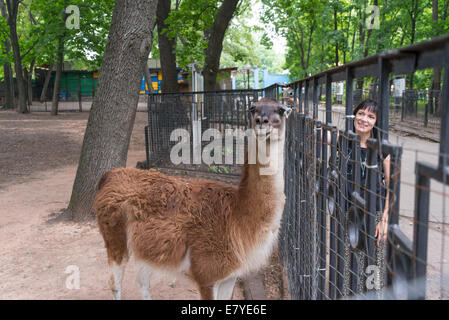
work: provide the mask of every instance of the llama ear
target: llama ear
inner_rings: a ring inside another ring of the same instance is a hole
[[[278,111],[280,116],[285,116],[286,120],[292,111],[292,109],[288,107],[284,106],[280,106]]]
[[[254,114],[256,109],[254,105],[253,105],[248,109],[250,113]]]

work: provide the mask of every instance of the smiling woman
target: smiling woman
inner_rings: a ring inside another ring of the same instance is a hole
[[[378,138],[377,130],[378,106],[376,102],[372,100],[364,100],[354,109],[354,130],[360,137],[360,152],[361,184],[362,190],[364,189],[366,180],[367,140],[370,138]],[[382,217],[376,227],[375,236],[378,240],[378,244],[381,240],[386,240],[388,228],[389,206],[389,192],[384,192],[388,189],[390,177],[390,154],[382,158],[378,154],[378,163],[382,165],[382,173],[383,179],[379,179],[376,188],[376,193],[381,196],[376,205],[376,211],[382,211]],[[348,164],[348,176],[353,174],[352,164]],[[351,197],[351,191],[347,196]]]
[[[365,192],[366,188],[367,172],[366,167],[368,150],[367,141],[370,138],[378,138],[377,120],[378,116],[378,106],[376,102],[368,99],[363,101],[355,108],[353,113],[354,117],[354,130],[360,137],[360,149],[359,158],[355,161],[360,163],[360,188],[362,192],[362,196],[366,196]],[[385,241],[388,233],[389,207],[389,191],[388,193],[390,178],[390,155],[384,155],[378,154],[377,161],[379,165],[379,171],[376,188],[377,201],[376,202],[376,212],[382,213],[381,218],[376,227],[374,236],[378,239],[378,245],[381,241]],[[350,160],[352,151],[352,141],[349,140],[347,146],[346,166],[347,170],[347,196],[351,201],[352,195],[354,178],[356,175],[354,171],[357,167],[354,162]],[[328,144],[331,140],[330,131],[328,131]]]

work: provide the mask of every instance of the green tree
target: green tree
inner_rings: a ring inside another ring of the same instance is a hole
[[[14,58],[14,63],[16,75],[19,97],[18,112],[23,113],[28,113],[27,103],[26,98],[27,94],[26,90],[25,81],[23,75],[23,71],[21,49],[19,43],[19,39],[17,29],[17,21],[18,17],[20,0],[6,0],[6,5],[7,11],[6,20],[9,27],[9,32],[10,40]]]
[[[217,77],[225,33],[232,18],[246,8],[245,5],[249,1],[239,0],[223,0],[219,1],[203,0],[184,0],[179,3],[179,9],[171,12],[166,22],[169,26],[169,31],[166,35],[170,38],[178,37],[180,42],[177,46],[176,51],[177,61],[180,66],[184,68],[193,63],[198,63],[203,72],[205,90],[215,90],[217,86]]]
[[[264,7],[264,23],[274,23],[276,31],[287,39],[287,65],[292,75],[298,78],[344,63],[360,59],[386,50],[398,48],[428,39],[449,32],[448,14],[449,6],[448,0],[441,1],[431,0],[353,0],[331,1],[310,0],[278,1],[262,0]],[[377,6],[379,25],[370,24],[374,16],[370,9],[370,5]],[[413,77],[410,77],[410,85],[413,85]],[[359,87],[363,86],[363,81],[359,81]]]
[[[84,138],[79,163],[68,209],[64,216],[78,221],[93,217],[92,208],[96,187],[101,176],[107,171],[113,168],[125,166],[131,135],[136,113],[139,95],[139,89],[142,78],[142,67],[147,60],[152,45],[154,24],[157,0],[116,0],[112,17],[112,21],[102,62],[98,85],[90,113]]]
[[[63,0],[59,0],[53,1],[52,6],[48,6],[48,1],[42,0],[34,0],[32,4],[32,9],[36,17],[37,25],[33,33],[39,35],[39,45],[37,49],[38,56],[41,63],[52,64],[57,65],[52,104],[52,115],[58,114],[59,88],[63,63],[68,60],[75,64],[85,65],[87,68],[94,69],[98,68],[102,60],[108,30],[110,25],[113,6],[113,0],[100,0],[93,3],[83,0],[75,0],[71,1]]]

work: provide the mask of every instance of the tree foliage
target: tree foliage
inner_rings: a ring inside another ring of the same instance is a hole
[[[37,66],[50,64],[55,58],[59,38],[63,35],[65,46],[65,58],[80,67],[90,69],[98,69],[101,63],[109,28],[114,4],[114,0],[100,0],[96,1],[78,0],[53,0],[50,5],[47,0],[23,0],[18,6],[17,28],[20,50],[23,57],[22,65],[27,67],[34,59]],[[13,62],[12,54],[7,55],[5,51],[5,40],[10,37],[5,18],[0,17],[0,63]],[[70,4],[79,8],[80,16],[79,28],[68,29],[62,17]]]
[[[449,32],[448,0],[438,0],[439,12],[439,18],[437,24],[432,21],[432,0],[343,0],[339,1],[307,0],[261,0],[264,6],[263,22],[274,24],[276,32],[284,36],[287,40],[286,66],[294,77],[299,78],[342,64],[387,50],[401,47],[432,38]],[[374,5],[380,9],[376,13],[370,9]]]
[[[223,1],[201,0],[184,0],[178,1],[166,22],[170,27],[165,31],[170,38],[178,38],[178,42],[176,55],[178,65],[183,68],[194,62],[198,63],[200,68],[204,66],[205,53],[210,37],[211,30],[219,9]],[[234,14],[235,18],[245,13],[249,9],[250,0],[241,0]],[[246,34],[246,30],[242,30],[242,34]]]

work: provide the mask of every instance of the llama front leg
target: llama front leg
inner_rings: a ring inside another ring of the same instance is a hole
[[[122,282],[125,269],[125,263],[120,264],[113,263],[111,267],[111,272],[112,274],[110,278],[110,286],[115,300],[121,300],[122,296]]]
[[[200,292],[200,296],[202,300],[213,300],[214,298],[214,286],[200,286],[199,290]]]
[[[137,276],[137,283],[139,287],[142,297],[143,300],[151,300],[150,287],[151,269],[147,264],[143,263],[139,263],[137,269],[138,267]]]
[[[233,291],[235,285],[236,277],[230,277],[216,284],[214,288],[214,299],[217,300],[230,300],[232,299]]]

